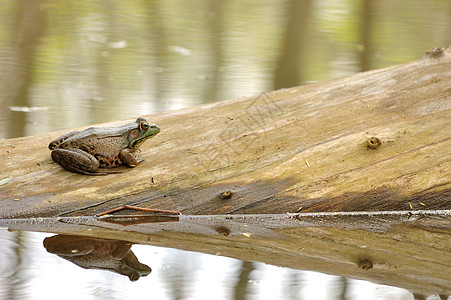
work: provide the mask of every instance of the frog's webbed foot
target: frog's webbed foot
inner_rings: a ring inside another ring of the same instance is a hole
[[[99,172],[99,161],[92,155],[86,152],[79,149],[61,149],[57,148],[52,151],[51,156],[53,160],[67,170],[73,172],[86,175],[106,175],[114,172]]]

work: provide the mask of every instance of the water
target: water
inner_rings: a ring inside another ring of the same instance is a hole
[[[247,256],[262,261],[269,259],[276,264],[292,266],[334,274],[340,274],[404,286],[420,291],[449,291],[447,283],[449,248],[449,211],[436,212],[420,211],[410,214],[401,212],[364,214],[307,214],[296,217],[288,215],[245,215],[236,219],[207,216],[181,216],[180,223],[141,223],[128,226],[108,223],[91,217],[60,218],[56,219],[3,220],[1,225],[9,228],[64,232],[78,234],[73,236],[0,229],[0,299],[57,299],[62,295],[69,299],[136,299],[150,295],[157,299],[265,299],[412,299],[413,295],[407,290],[343,277],[274,266],[224,257],[228,255],[239,257]],[[147,243],[161,243],[165,240],[176,247],[185,248],[193,241],[198,241],[194,248],[212,255],[146,245],[139,245],[110,239],[121,237]],[[219,221],[229,225],[231,235],[224,239],[213,230],[202,235],[196,235],[195,230],[208,232],[203,226],[211,225],[216,228]],[[243,228],[251,233],[244,238]],[[189,228],[197,228],[189,232],[183,231]],[[439,296],[429,296],[430,300]],[[257,225],[266,224],[269,228]]]
[[[134,118],[141,115],[191,106],[198,104],[260,94],[260,92],[348,75],[364,70],[388,66],[421,58],[425,51],[434,47],[451,45],[451,4],[448,0],[434,1],[326,1],[234,1],[223,3],[211,0],[194,1],[187,6],[185,1],[111,1],[29,0],[23,1],[1,0],[0,20],[0,138],[25,136],[125,118]]]
[[[53,254],[48,253],[42,245],[42,240],[52,234],[24,232],[8,232],[0,229],[0,299],[75,299],[212,299],[243,299],[245,294],[247,299],[339,299],[346,283],[346,299],[412,299],[411,294],[406,290],[314,272],[296,270],[257,263],[242,262],[236,259],[152,246],[136,245],[132,246],[132,250],[141,262],[152,267],[152,273],[133,283],[125,276],[102,270],[85,270]],[[243,274],[248,276],[240,279]],[[240,288],[243,283],[245,288]]]
[[[140,1],[0,0],[0,139],[26,136],[148,114],[239,97],[257,95],[265,91],[349,75],[361,71],[417,60],[430,48],[451,45],[451,2],[446,0],[428,1],[344,1],[213,1]],[[82,269],[44,250],[41,242],[47,234],[24,232],[8,232],[2,229],[0,233],[0,299],[56,299],[64,295],[64,299],[133,299],[146,297],[156,299],[205,299],[214,294],[220,299],[241,299],[236,294],[252,299],[338,299],[346,286],[345,299],[413,299],[412,295],[405,290],[318,273],[302,271],[171,249],[134,245],[133,250],[140,260],[153,268],[152,274],[132,283],[126,277],[106,271]],[[239,284],[240,274],[247,274],[244,291]]]

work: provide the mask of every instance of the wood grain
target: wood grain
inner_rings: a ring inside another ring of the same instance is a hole
[[[46,145],[63,132],[0,141],[0,179],[12,176],[12,181],[0,187],[0,216],[4,218],[37,216],[44,217],[78,215],[92,215],[123,205],[131,205],[177,211],[188,214],[265,213],[328,211],[431,209],[451,209],[451,49],[427,53],[424,58],[405,64],[358,74],[349,77],[266,93],[250,98],[243,98],[157,114],[144,117],[161,127],[161,133],[143,144],[140,156],[144,161],[135,168],[120,168],[124,173],[93,177],[68,172],[52,161]],[[374,149],[368,148],[368,140],[373,137],[382,143]],[[135,121],[131,119],[101,125],[112,126]],[[230,192],[232,196],[224,198],[219,195]]]

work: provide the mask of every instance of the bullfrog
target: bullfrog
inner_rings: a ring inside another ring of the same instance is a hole
[[[138,160],[136,153],[141,145],[141,144],[149,138],[159,133],[160,129],[157,125],[149,123],[143,118],[138,118],[136,122],[117,127],[91,127],[81,131],[73,131],[61,136],[50,143],[49,147],[52,159],[66,170],[77,173],[88,175],[104,175],[121,172],[101,170],[98,168],[112,168],[121,165],[126,165],[130,167],[134,167],[143,160]]]

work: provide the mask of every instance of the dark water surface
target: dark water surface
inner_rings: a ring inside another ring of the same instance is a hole
[[[218,1],[212,0],[190,1],[144,1],[0,0],[0,139],[26,136],[180,108],[239,97],[257,95],[261,92],[344,76],[363,71],[411,61],[420,58],[426,50],[439,46],[451,46],[451,4],[450,0],[420,1],[363,0],[323,1],[299,0],[287,1]],[[132,283],[127,277],[104,271],[82,269],[46,251],[42,244],[47,234],[24,232],[9,232],[0,228],[0,299],[210,299],[214,294],[216,299],[345,299],[414,299],[408,291],[340,277],[240,261],[223,257],[149,246],[134,245],[133,250],[140,261],[153,269],[152,273]]]

